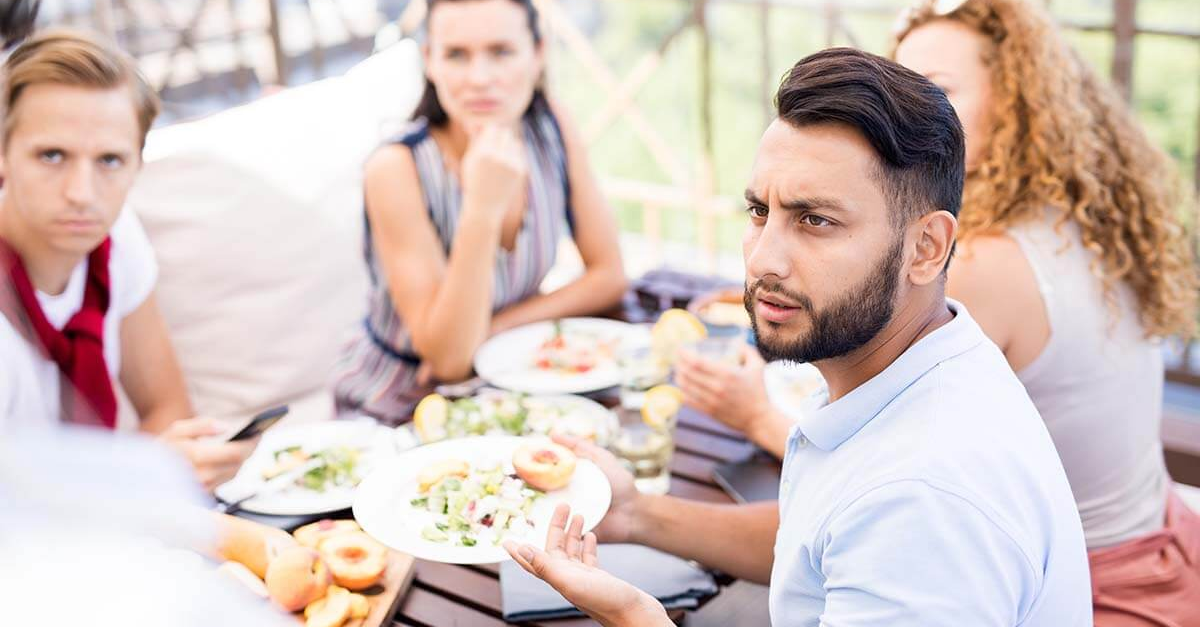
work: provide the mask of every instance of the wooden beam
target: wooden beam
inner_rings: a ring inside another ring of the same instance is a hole
[[[772,41],[770,23],[771,0],[760,0],[759,11],[759,39],[761,44],[760,71],[761,85],[760,104],[762,108],[762,125],[764,129],[769,125],[774,117],[773,97],[776,87],[777,78],[773,76],[772,49]]]
[[[1135,27],[1135,34],[1194,40],[1200,40],[1200,29],[1162,25],[1145,24],[1137,23]],[[1116,26],[1111,22],[1100,20],[1088,20],[1070,17],[1056,17],[1055,19],[1063,28],[1085,32],[1112,32]]]
[[[620,89],[620,82],[612,71],[591,45],[587,38],[567,17],[557,3],[551,0],[542,0],[539,4],[547,20],[553,24],[561,39],[586,69],[592,78],[601,88],[610,92]],[[644,117],[636,106],[630,106],[624,114],[626,121],[648,149],[652,157],[674,183],[680,185],[686,185],[688,180],[687,171],[670,146]]]
[[[1193,182],[1196,193],[1196,197],[1193,204],[1200,203],[1200,111],[1198,111],[1195,127],[1196,134],[1195,153],[1193,159]],[[1200,209],[1200,206],[1196,206],[1195,209]]]
[[[715,148],[713,128],[713,114],[712,107],[713,93],[712,42],[707,20],[708,0],[696,0],[694,7],[695,14],[694,21],[700,34],[699,64],[701,153],[699,157],[699,172],[695,183],[696,206],[700,206],[706,198],[710,198],[718,187],[714,163]],[[699,245],[705,256],[706,272],[714,272],[716,268],[716,227],[713,213],[706,211],[698,211],[697,216],[698,223],[697,236]]]
[[[1111,77],[1116,88],[1127,102],[1132,101],[1135,42],[1137,32],[1136,21],[1137,0],[1113,0],[1114,22],[1113,26],[1114,44],[1111,71]]]
[[[584,126],[583,134],[586,143],[590,144],[594,141],[625,111],[632,105],[636,96],[660,66],[667,50],[680,33],[694,22],[690,14],[683,17],[660,42],[656,49],[644,55],[627,75],[617,90],[611,93],[602,108],[590,118]]]
[[[411,36],[418,30],[423,22],[427,12],[427,4],[426,0],[411,0],[403,10],[398,20],[400,25],[401,33],[405,36]]]
[[[822,15],[824,19],[825,39],[825,46],[830,47],[834,46],[836,41],[837,21],[838,6],[834,0],[826,0],[822,10]]]
[[[95,29],[103,34],[112,41],[116,41],[116,31],[113,14],[112,0],[96,0],[93,6],[93,21]]]
[[[267,3],[269,16],[268,23],[268,32],[271,42],[276,74],[275,81],[278,85],[284,86],[288,85],[288,78],[290,71],[287,55],[282,42],[282,30],[278,0],[262,0]]]
[[[320,30],[318,21],[313,9],[311,0],[304,0],[303,2],[310,28],[311,34],[311,40],[310,57],[312,62],[314,75],[317,77],[325,77],[325,55],[324,46],[320,39]]]

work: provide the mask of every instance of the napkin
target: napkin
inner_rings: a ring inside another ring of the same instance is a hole
[[[600,545],[598,556],[601,568],[647,592],[658,599],[668,609],[690,609],[698,607],[701,600],[718,592],[717,584],[710,574],[688,561],[644,546],[628,544]],[[506,621],[518,622],[577,616],[583,615],[549,585],[528,573],[515,562],[507,561],[500,565],[500,577],[503,616]]]

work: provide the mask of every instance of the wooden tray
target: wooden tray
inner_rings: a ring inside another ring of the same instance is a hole
[[[365,596],[371,609],[365,619],[350,619],[343,623],[343,627],[383,627],[391,624],[392,618],[412,583],[415,576],[415,559],[410,555],[387,548],[388,565],[382,580],[374,586],[356,592]],[[258,526],[274,529],[279,528],[243,517],[242,520]],[[297,624],[302,625],[306,622],[302,611],[293,614]]]
[[[415,573],[415,559],[407,554],[388,549],[388,567],[381,582],[375,586],[358,592],[366,597],[370,606],[370,612],[365,619],[353,619],[343,623],[343,627],[381,627],[389,625],[399,605],[412,583]],[[304,624],[303,613],[297,613],[298,624]]]

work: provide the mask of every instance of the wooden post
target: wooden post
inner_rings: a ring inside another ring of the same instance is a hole
[[[231,38],[231,45],[234,49],[237,61],[234,68],[236,84],[238,90],[244,93],[248,90],[248,77],[245,72],[239,71],[245,68],[253,68],[253,64],[248,58],[244,44],[243,32],[238,18],[236,0],[225,0],[225,7],[228,17],[228,26]]]
[[[838,26],[838,8],[834,0],[827,0],[824,5],[825,30],[826,34],[826,47],[831,47],[835,45],[836,41],[836,33]]]
[[[1137,0],[1113,0],[1114,20],[1113,26],[1114,44],[1111,73],[1114,84],[1128,103],[1132,100],[1134,59],[1134,51],[1136,32],[1136,10]]]
[[[416,33],[425,17],[427,12],[427,4],[425,0],[411,0],[403,10],[398,20],[400,25],[401,33],[405,36],[411,36]]]
[[[1196,193],[1196,202],[1200,204],[1200,115],[1198,115],[1196,121],[1195,130],[1196,128],[1196,152],[1194,156],[1193,171],[1193,182]],[[1200,44],[1200,38],[1195,42]],[[1200,224],[1196,228],[1200,229]]]
[[[93,20],[96,30],[103,34],[112,41],[116,42],[116,31],[113,16],[113,9],[111,0],[96,0],[93,6]]]
[[[697,0],[695,4],[695,21],[700,37],[700,89],[701,153],[699,161],[699,173],[694,187],[696,196],[693,207],[698,211],[698,230],[697,235],[701,249],[705,254],[706,271],[715,271],[716,261],[716,248],[715,219],[708,207],[717,185],[714,163],[715,151],[713,133],[712,98],[712,47],[706,12],[709,0]]]
[[[304,5],[308,20],[311,32],[311,40],[310,57],[312,60],[314,77],[319,79],[325,77],[325,50],[320,38],[319,24],[313,11],[311,0],[304,0]]]
[[[644,202],[642,206],[643,212],[643,230],[647,244],[650,249],[650,257],[647,269],[651,269],[661,264],[664,257],[664,245],[662,237],[662,224],[663,218],[661,207],[654,203]]]
[[[125,35],[126,41],[122,43],[131,56],[141,62],[144,51],[142,30],[138,14],[128,4],[126,0],[116,0],[117,6],[112,8],[121,10],[121,32]]]
[[[286,86],[289,81],[289,74],[288,59],[283,45],[280,13],[277,0],[263,0],[267,3],[269,12],[268,29],[275,61],[276,83],[281,86]]]
[[[772,52],[771,47],[772,41],[769,23],[769,17],[771,5],[771,0],[761,0],[759,7],[759,37],[761,44],[761,87],[760,102],[762,110],[763,124],[764,129],[768,126],[774,117],[773,96],[776,87],[775,79],[772,74]]]

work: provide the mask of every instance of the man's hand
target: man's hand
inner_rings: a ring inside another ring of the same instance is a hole
[[[767,396],[763,375],[765,363],[755,348],[744,344],[740,351],[740,365],[733,365],[707,358],[687,349],[679,350],[676,371],[676,380],[684,394],[685,403],[698,410],[743,433],[752,431],[756,420],[767,414],[771,409]]]
[[[684,395],[685,403],[703,413],[746,435],[749,439],[778,458],[783,458],[789,430],[793,423],[769,402],[763,377],[765,362],[755,348],[745,344],[741,350],[741,364],[736,366],[709,359],[685,349],[680,351],[676,369],[676,381]]]
[[[642,496],[636,488],[633,476],[612,453],[587,441],[567,436],[555,435],[553,440],[574,451],[577,456],[591,461],[597,465],[609,481],[612,491],[612,500],[606,516],[595,529],[596,536],[604,543],[625,543],[634,541],[638,503]]]
[[[193,418],[173,421],[158,438],[182,453],[192,465],[201,484],[210,492],[233,477],[247,457],[252,453],[258,442],[258,437],[236,442],[227,442],[213,437],[227,432],[227,427],[217,420],[209,418]]]
[[[661,605],[653,597],[597,567],[597,539],[593,533],[582,534],[583,518],[577,515],[567,524],[571,509],[565,504],[560,504],[553,514],[544,552],[530,545],[518,545],[511,541],[504,542],[504,547],[522,568],[551,585],[575,606],[605,626],[616,627],[636,627],[672,624]]]

